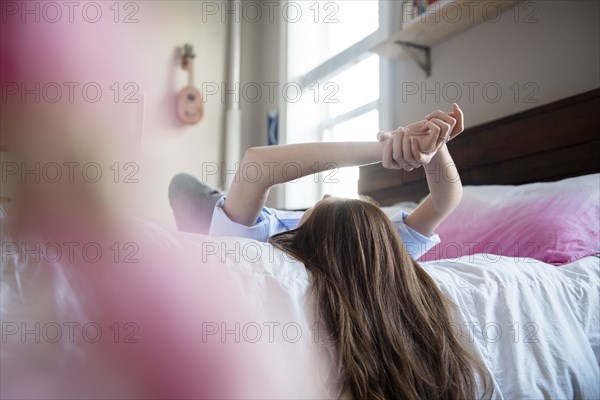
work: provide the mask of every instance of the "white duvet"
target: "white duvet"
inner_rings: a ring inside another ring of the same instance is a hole
[[[599,320],[599,258],[589,257],[567,265],[557,267],[530,259],[515,260],[511,258],[485,254],[478,254],[455,261],[442,261],[423,264],[426,270],[458,308],[455,318],[456,328],[479,355],[493,375],[497,398],[514,399],[596,399],[600,398],[599,349],[600,345]]]
[[[166,397],[279,398],[331,398],[333,367],[323,344],[322,329],[313,320],[308,274],[304,266],[267,244],[236,238],[218,238],[188,234],[171,234],[152,224],[144,224],[142,242],[171,256],[163,259],[158,267],[144,265],[144,246],[140,246],[140,262],[122,273],[114,284],[130,285],[131,292],[120,289],[111,295],[127,309],[132,320],[139,318],[142,334],[138,349],[144,349],[144,338],[152,344],[151,351],[140,351],[140,370],[146,371],[146,364],[157,364],[152,380],[176,382],[192,367],[190,383],[196,370],[199,376],[210,378],[184,392],[185,384],[176,384],[178,392],[161,392]],[[515,399],[600,398],[599,348],[600,344],[600,260],[591,256],[560,268],[527,258],[518,260],[480,253],[472,257],[422,264],[456,307],[454,321],[463,341],[481,358],[493,376],[496,398]],[[43,340],[33,343],[12,331],[22,323],[48,322],[87,321],[98,313],[100,301],[93,290],[86,290],[62,263],[16,254],[7,244],[18,242],[8,230],[8,219],[3,219],[2,227],[1,292],[2,349],[1,353],[2,397],[145,397],[134,368],[120,368],[121,361],[111,353],[86,342],[52,343]],[[154,342],[146,320],[161,321],[167,318],[172,323],[157,325],[166,339]],[[78,371],[91,371],[81,379],[72,378]],[[155,353],[171,359],[167,362],[153,359]],[[118,306],[113,315],[121,318],[123,311]],[[133,347],[123,347],[120,354],[126,354]],[[142,311],[133,304],[143,304]]]

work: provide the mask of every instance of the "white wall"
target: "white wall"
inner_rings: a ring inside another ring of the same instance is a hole
[[[446,110],[458,91],[452,88],[458,86],[462,88],[462,98],[457,101],[466,113],[466,126],[472,126],[600,87],[600,48],[599,43],[600,21],[600,1],[551,1],[538,1],[533,5],[526,3],[520,5],[518,14],[513,10],[505,11],[497,22],[485,22],[459,34],[437,45],[432,48],[432,74],[429,78],[410,60],[396,61],[394,82],[395,94],[395,126],[401,125],[421,118],[429,112],[439,108]],[[473,98],[469,98],[468,85],[476,85]],[[494,87],[501,87],[502,92],[497,101],[493,102],[496,93]],[[529,93],[535,102],[527,103],[525,98]],[[529,23],[523,22],[528,16],[538,21]],[[411,95],[406,89],[413,90],[416,85],[418,93]],[[421,85],[435,93],[426,95]],[[482,88],[486,85],[489,91],[486,96]],[[515,93],[519,93],[519,99],[514,98]],[[440,89],[435,91],[437,83]]]
[[[176,95],[187,83],[187,76],[175,51],[185,43],[191,43],[196,51],[195,68],[196,87],[208,82],[220,85],[226,80],[227,25],[220,9],[226,2],[209,2],[219,7],[217,15],[207,14],[206,1],[173,1],[163,0],[134,2],[96,2],[99,12],[91,8],[86,20],[82,13],[88,3],[77,2],[70,22],[68,9],[60,2],[52,3],[62,8],[62,16],[55,21],[49,22],[43,17],[56,18],[57,9],[45,10],[45,2],[14,2],[20,9],[6,17],[2,27],[4,34],[12,34],[12,39],[3,41],[2,55],[5,65],[15,65],[15,79],[31,82],[77,82],[81,86],[88,82],[96,82],[103,91],[102,101],[92,104],[81,100],[80,94],[70,106],[73,116],[84,109],[96,116],[95,124],[88,120],[75,128],[83,139],[89,131],[98,130],[109,134],[118,119],[116,113],[132,114],[136,107],[121,101],[126,93],[125,86],[130,81],[146,96],[142,147],[103,155],[111,162],[136,162],[139,168],[135,176],[140,182],[124,184],[121,179],[115,186],[107,179],[108,191],[120,192],[121,197],[113,196],[113,203],[123,208],[130,203],[134,213],[141,217],[158,221],[170,227],[176,226],[168,203],[167,191],[170,179],[179,172],[185,171],[202,177],[205,162],[217,163],[221,161],[225,105],[220,94],[206,98],[204,120],[193,126],[182,125],[176,118]],[[111,88],[116,81],[121,91],[121,100],[113,102]],[[217,175],[205,177],[207,182],[216,186],[221,182]],[[30,10],[38,9],[38,16],[22,13],[25,7]],[[110,178],[112,172],[106,164],[102,173]],[[91,150],[82,145],[79,150],[84,155]],[[113,112],[103,112],[102,104]],[[132,17],[128,24],[124,21],[127,16]],[[90,21],[95,15],[99,15],[96,21]],[[18,96],[13,96],[13,100],[18,102]]]
[[[170,179],[179,172],[188,172],[217,187],[221,182],[216,175],[206,175],[206,163],[219,163],[222,158],[222,141],[224,129],[224,115],[225,105],[219,93],[206,98],[204,119],[198,124],[191,126],[182,125],[175,117],[175,97],[178,91],[187,84],[187,74],[179,67],[180,61],[175,55],[176,47],[191,42],[197,55],[195,59],[195,80],[198,87],[207,82],[222,85],[226,80],[227,26],[221,16],[203,14],[202,1],[149,1],[140,3],[148,18],[126,37],[130,48],[139,48],[138,57],[132,57],[132,61],[146,71],[140,77],[140,86],[144,88],[147,100],[144,139],[141,162],[144,180],[140,183],[141,199],[147,199],[148,204],[141,210],[146,217],[174,226],[167,198],[167,190]]]

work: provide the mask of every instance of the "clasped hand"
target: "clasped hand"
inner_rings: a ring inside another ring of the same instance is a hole
[[[464,122],[463,113],[457,104],[453,104],[453,108],[451,112],[435,111],[427,115],[425,119],[389,132],[378,132],[377,139],[381,142],[385,142],[382,157],[382,163],[385,168],[392,169],[404,169],[409,171],[429,163],[438,151],[450,140],[454,138],[464,130]]]

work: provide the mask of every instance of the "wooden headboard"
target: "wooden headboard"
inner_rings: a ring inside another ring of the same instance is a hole
[[[600,171],[600,89],[588,92],[467,129],[448,145],[464,185],[503,184],[521,184],[543,181],[551,181]],[[359,193],[369,195],[384,206],[401,201],[418,201],[428,193],[423,167],[411,172],[385,169],[379,164],[360,167]]]

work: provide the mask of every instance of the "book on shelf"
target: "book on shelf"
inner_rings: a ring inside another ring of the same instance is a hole
[[[439,1],[437,0],[408,0],[403,3],[403,7],[402,11],[403,15],[403,22],[407,22],[417,17],[422,15],[427,12],[428,8]]]

